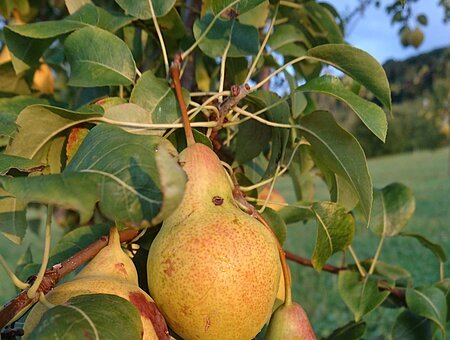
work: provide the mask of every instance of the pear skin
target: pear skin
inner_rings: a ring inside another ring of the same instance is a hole
[[[273,315],[270,321],[269,327],[264,340],[315,340],[316,337],[305,311],[298,303],[293,303],[288,306],[284,305],[278,308]]]
[[[189,178],[183,199],[177,210],[165,220],[161,229],[151,246],[148,259],[148,278],[150,291],[167,322],[177,334],[186,339],[251,339],[258,333],[270,317],[277,293],[281,270],[276,242],[272,234],[257,220],[240,210],[234,202],[231,186],[219,159],[212,150],[201,144],[193,144],[180,153],[179,160]]]
[[[148,294],[138,287],[138,278],[136,269],[132,261],[122,250],[120,245],[120,241],[117,229],[112,228],[108,245],[104,248],[76,275],[74,279],[58,286],[46,295],[47,300],[54,305],[62,304],[72,297],[85,294],[95,294],[104,293],[116,295],[126,299],[135,305],[141,316],[144,331],[143,338],[147,340],[165,339],[169,339],[167,326],[164,319],[153,300]],[[42,316],[48,310],[45,305],[38,303],[33,308],[27,318],[24,325],[25,339],[38,324]]]

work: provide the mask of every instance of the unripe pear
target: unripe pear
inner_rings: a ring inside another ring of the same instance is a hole
[[[412,45],[416,48],[418,48],[422,43],[424,39],[424,35],[421,29],[417,27],[411,32],[410,39],[411,45]]]
[[[110,234],[108,245],[101,250],[72,280],[58,286],[45,296],[49,302],[56,305],[64,303],[71,298],[75,296],[87,294],[98,294],[102,293],[116,295],[126,299],[134,305],[140,313],[143,326],[143,339],[153,340],[160,339],[169,339],[168,329],[164,319],[152,299],[148,294],[138,287],[138,275],[135,267],[131,259],[121,250],[119,235],[116,228],[112,228]],[[29,335],[39,322],[43,314],[47,311],[47,307],[42,304],[38,303],[31,311],[26,320],[24,326],[25,338]]]
[[[401,43],[404,47],[411,45],[411,30],[409,27],[405,27],[401,32],[401,37],[400,35]]]
[[[179,162],[187,174],[188,180],[183,200],[177,210],[165,220],[161,229],[151,246],[148,259],[148,280],[150,292],[171,328],[184,339],[251,339],[258,333],[270,317],[277,293],[281,268],[277,246],[274,236],[258,221],[238,208],[233,198],[231,186],[219,159],[212,150],[201,144],[192,144],[179,154]]]
[[[296,303],[293,303],[281,306],[276,310],[271,319],[265,338],[267,340],[315,340],[316,337],[309,321],[306,313],[300,305]]]

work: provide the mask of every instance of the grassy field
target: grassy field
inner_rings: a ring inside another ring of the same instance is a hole
[[[393,182],[401,182],[413,188],[416,199],[416,213],[406,228],[406,230],[424,234],[432,240],[439,243],[446,249],[450,249],[449,229],[450,223],[450,184],[448,154],[449,147],[433,151],[426,151],[380,158],[371,160],[369,164],[375,187],[382,187]],[[327,273],[318,274],[312,269],[291,264],[294,283],[294,299],[302,304],[309,314],[318,336],[324,336],[352,319],[352,315],[340,299],[337,292],[337,276]],[[403,238],[395,238],[385,241],[380,260],[403,266],[411,272],[415,285],[435,282],[438,278],[439,264],[435,257],[427,250],[421,247],[417,241]],[[286,248],[294,253],[307,257],[311,256],[315,238],[315,224],[300,224],[290,226]],[[11,243],[0,236],[0,252],[12,266],[31,243],[35,258],[39,259],[42,252],[42,237],[29,233],[21,247],[13,247]],[[394,322],[396,310],[379,309],[368,316],[374,325],[366,334],[366,339],[374,339],[386,332]],[[367,230],[359,228],[353,245],[361,259],[372,257],[379,240]],[[4,303],[15,294],[14,288],[10,283],[3,269],[0,266],[0,304]],[[289,201],[295,201],[290,180],[286,178],[279,181],[278,187]],[[336,256],[329,261],[337,264],[341,256]],[[62,231],[56,230],[55,243]],[[450,270],[450,266],[447,261],[446,268],[447,277]]]
[[[400,182],[409,186],[414,192],[416,199],[416,212],[404,230],[423,234],[433,241],[442,245],[446,250],[450,250],[450,199],[449,148],[443,148],[435,151],[427,151],[377,158],[369,161],[369,166],[375,187],[380,188],[392,182]],[[352,315],[340,298],[337,291],[337,276],[329,273],[316,273],[314,270],[291,263],[294,283],[294,299],[304,305],[311,318],[312,323],[318,335],[326,336],[334,329],[345,324],[352,319]],[[434,282],[439,279],[439,263],[432,253],[421,246],[416,240],[402,237],[385,240],[380,260],[399,265],[410,271],[415,286]],[[287,242],[285,248],[297,254],[307,257],[311,256],[315,238],[315,224],[300,224],[289,226]],[[368,318],[374,326],[366,332],[366,339],[383,338],[392,325],[399,310],[379,309],[368,315]],[[378,238],[365,228],[357,228],[353,246],[360,259],[373,257],[378,243]],[[288,200],[294,200],[289,181],[279,182],[279,189],[287,196]],[[341,254],[336,255],[329,262],[339,264]],[[445,267],[446,277],[450,272],[450,264],[448,260]]]

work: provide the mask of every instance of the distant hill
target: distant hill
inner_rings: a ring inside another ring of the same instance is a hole
[[[402,61],[389,60],[383,65],[391,85],[393,103],[399,103],[406,100],[415,98],[427,92],[433,92],[436,81],[440,82],[443,78],[450,84],[450,47],[445,48],[441,48],[406,59]]]

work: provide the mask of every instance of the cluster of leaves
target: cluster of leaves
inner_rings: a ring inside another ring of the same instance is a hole
[[[410,330],[409,325],[418,321],[423,335],[438,329],[445,335],[449,281],[444,279],[432,286],[415,289],[406,270],[377,261],[385,237],[403,236],[416,238],[445,262],[447,257],[441,247],[418,235],[401,233],[414,210],[414,199],[409,189],[398,183],[379,189],[373,188],[364,153],[358,141],[336,122],[332,114],[317,107],[308,93],[317,92],[332,96],[346,104],[376,137],[384,142],[387,131],[386,115],[380,106],[358,95],[364,86],[387,110],[391,110],[390,88],[384,70],[369,54],[344,43],[342,20],[332,6],[314,1],[270,2],[261,0],[234,1],[224,0],[197,1],[199,13],[183,3],[163,0],[117,0],[113,2],[67,1],[68,16],[62,6],[59,20],[39,21],[31,3],[25,6],[0,7],[4,17],[15,16],[3,29],[4,49],[10,57],[0,67],[7,71],[0,85],[0,133],[3,145],[0,155],[0,233],[16,243],[22,241],[28,226],[26,214],[32,204],[54,205],[67,214],[77,212],[78,220],[68,229],[72,229],[53,250],[50,265],[67,257],[98,235],[99,222],[115,223],[119,227],[149,228],[141,241],[142,251],[134,259],[144,259],[157,225],[176,208],[182,197],[186,178],[173,156],[184,147],[178,103],[168,80],[168,59],[183,49],[185,84],[184,94],[197,141],[210,145],[233,169],[233,174],[249,201],[259,204],[282,244],[288,236],[287,224],[314,219],[317,224],[317,238],[312,257],[313,265],[319,272],[331,255],[348,249],[353,240],[355,220],[363,221],[380,239],[380,245],[373,259],[361,263],[357,260],[339,273],[339,290],[343,300],[355,315],[355,320],[337,332],[356,338],[361,337],[365,327],[363,317],[373,309],[391,301],[395,288],[405,292],[407,309],[401,312],[393,329],[393,338],[405,336]],[[266,183],[274,185],[277,178],[286,171],[293,180],[297,201],[277,212],[265,207],[267,202],[259,200],[256,189]],[[330,200],[325,202],[315,200],[312,182],[316,173],[324,180],[330,192]],[[290,93],[282,98],[267,86],[273,77],[286,77]],[[227,107],[233,96],[226,88],[249,83],[248,93],[240,102]],[[354,80],[350,87],[333,75],[322,75],[323,65],[332,65]],[[39,72],[49,66],[53,88],[38,86]],[[28,254],[20,266],[22,276],[33,268]],[[197,17],[191,32],[181,18]],[[46,4],[46,10],[58,14],[57,7]],[[17,19],[29,20],[25,25],[12,25]],[[397,308],[406,304],[388,303]]]

